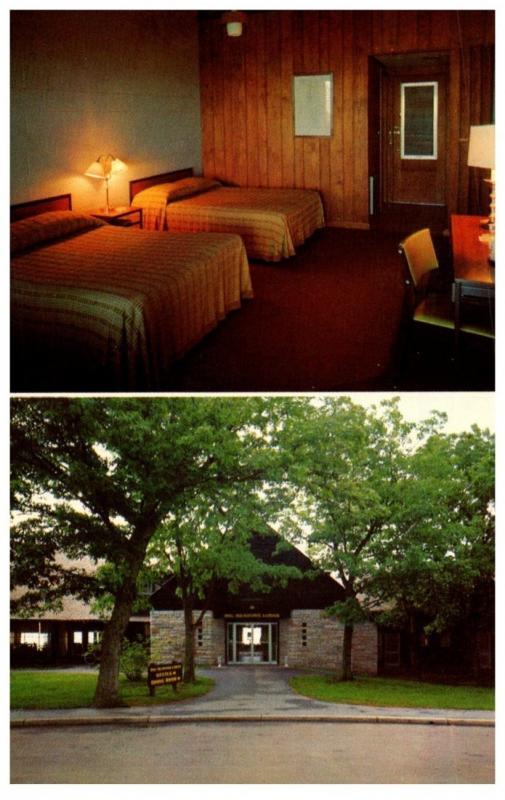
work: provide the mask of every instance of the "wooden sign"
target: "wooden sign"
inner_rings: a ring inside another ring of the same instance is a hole
[[[166,685],[171,685],[176,692],[178,683],[182,681],[182,663],[176,662],[169,663],[157,663],[149,664],[147,681],[151,697],[154,695],[156,687]]]

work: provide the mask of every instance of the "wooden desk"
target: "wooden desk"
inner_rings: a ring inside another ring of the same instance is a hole
[[[484,231],[479,224],[480,217],[467,215],[452,215],[451,220],[451,230],[453,257],[454,279],[453,293],[455,305],[455,333],[457,345],[460,330],[461,312],[461,305],[466,297],[482,298],[489,303],[490,311],[494,314],[495,276],[495,267],[488,260],[489,248],[487,243],[479,241],[479,237]],[[494,330],[494,315],[492,320]]]

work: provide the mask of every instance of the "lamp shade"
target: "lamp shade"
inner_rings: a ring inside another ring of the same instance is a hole
[[[94,161],[87,169],[84,174],[91,177],[104,179],[105,175],[103,163],[99,160]]]
[[[127,169],[127,165],[120,159],[109,154],[107,155],[100,155],[87,169],[84,174],[91,177],[107,179],[113,174],[123,172]]]
[[[470,132],[468,158],[468,166],[477,167],[489,169],[495,169],[495,125],[479,125],[470,127]]]
[[[110,166],[110,170],[111,174],[123,172],[128,169],[127,165],[119,158],[111,157],[112,158]]]

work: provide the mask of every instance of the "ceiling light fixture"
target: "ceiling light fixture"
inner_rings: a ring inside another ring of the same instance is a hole
[[[226,27],[226,32],[229,37],[241,37],[243,30],[243,26],[246,21],[246,14],[240,11],[231,11],[223,13],[222,17],[222,22]]]

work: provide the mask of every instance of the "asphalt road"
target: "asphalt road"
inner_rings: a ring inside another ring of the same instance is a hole
[[[120,784],[129,783],[152,784],[376,784],[488,784],[494,781],[494,729],[477,727],[331,722],[288,722],[194,723],[182,721],[174,724],[147,727],[99,726],[14,729],[11,733],[11,783],[16,784]]]

